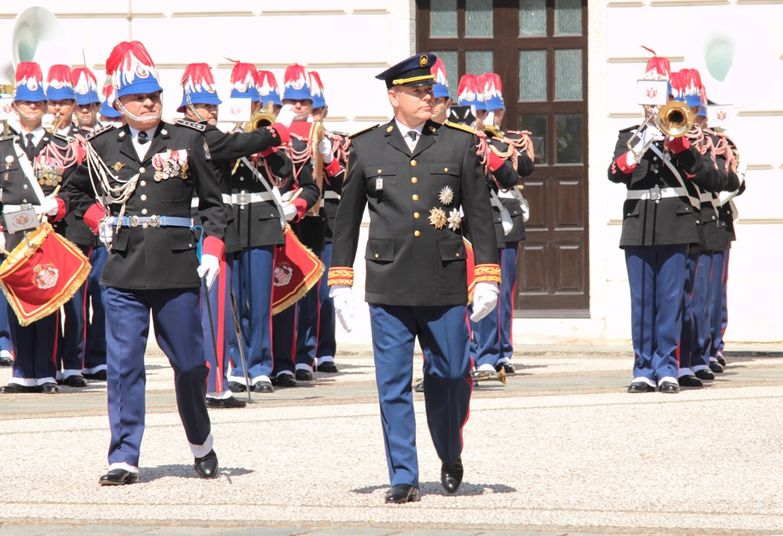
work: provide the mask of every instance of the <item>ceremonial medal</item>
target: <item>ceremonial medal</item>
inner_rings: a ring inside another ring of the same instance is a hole
[[[125,166],[123,163],[118,161],[112,167],[112,168],[115,172],[119,173]]]
[[[435,207],[430,210],[429,219],[429,223],[437,229],[441,229],[445,227],[447,220],[446,214],[444,210],[437,207]]]
[[[459,210],[455,208],[450,211],[448,218],[448,223],[449,229],[456,232],[460,228],[461,222],[461,218]]]
[[[445,186],[439,191],[439,199],[440,203],[447,206],[451,204],[454,198],[454,193],[451,187]]]

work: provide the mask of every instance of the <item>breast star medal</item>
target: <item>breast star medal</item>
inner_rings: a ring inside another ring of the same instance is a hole
[[[438,207],[434,207],[430,210],[429,219],[429,223],[437,229],[441,229],[445,227],[447,220],[446,214],[444,210]]]
[[[445,186],[439,191],[439,199],[440,203],[446,206],[450,205],[453,201],[454,197],[454,193],[451,187]]]
[[[459,210],[455,208],[450,211],[447,219],[448,223],[449,229],[456,232],[460,228],[461,222],[461,218]]]

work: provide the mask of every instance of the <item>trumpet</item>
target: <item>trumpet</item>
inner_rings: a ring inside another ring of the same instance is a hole
[[[691,109],[686,103],[678,101],[670,101],[659,110],[655,120],[657,126],[662,133],[668,137],[673,138],[681,137],[687,134],[691,129],[694,123],[694,115]]]
[[[272,125],[275,121],[276,117],[273,111],[273,104],[270,100],[267,104],[265,108],[260,110],[252,115],[249,121],[245,123],[244,128],[245,132],[251,132],[259,128]]]

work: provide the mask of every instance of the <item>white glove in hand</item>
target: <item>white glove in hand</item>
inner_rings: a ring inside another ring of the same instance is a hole
[[[104,245],[107,249],[110,249],[113,239],[113,229],[111,223],[105,219],[99,223],[98,228],[98,235],[99,239]]]
[[[55,197],[46,197],[43,201],[42,208],[43,213],[49,216],[55,216],[59,209],[59,205]]]
[[[201,260],[201,262],[197,269],[197,272],[200,278],[204,279],[208,290],[210,289],[218,275],[220,270],[220,264],[219,260],[216,256],[208,254],[203,254]]]
[[[352,331],[353,315],[353,304],[351,287],[346,285],[335,285],[330,288],[329,297],[332,298],[336,315],[343,328],[348,332]]]
[[[332,145],[329,139],[328,140],[325,136],[318,145],[318,152],[323,156],[323,160],[325,164],[329,164],[333,160]]]
[[[5,249],[6,240],[5,237],[5,232],[0,231],[0,249]]]
[[[473,293],[473,302],[472,304],[473,312],[470,316],[470,321],[477,322],[485,317],[494,310],[497,304],[499,291],[497,283],[480,282],[475,285]]]
[[[296,206],[292,203],[284,202],[283,207],[284,214],[286,221],[291,221],[295,218],[297,214],[297,210]]]
[[[295,118],[295,114],[291,105],[287,104],[283,105],[277,117],[277,122],[282,124],[287,127],[293,122]]]

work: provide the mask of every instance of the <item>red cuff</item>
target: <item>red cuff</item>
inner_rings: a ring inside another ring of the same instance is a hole
[[[59,221],[65,217],[67,211],[65,201],[59,197],[54,197],[58,205],[58,210],[56,214],[52,219],[53,223]]]
[[[276,146],[272,146],[267,149],[259,153],[260,157],[266,158],[275,153],[278,147]]]
[[[297,219],[301,219],[304,215],[307,210],[307,204],[306,200],[300,198],[296,198],[292,202],[296,208],[297,212]]]
[[[666,142],[666,146],[672,153],[676,154],[680,153],[689,149],[691,145],[689,139],[685,136],[681,136]]]
[[[202,253],[204,254],[213,255],[219,259],[223,259],[224,253],[224,242],[220,239],[216,237],[212,236],[208,236],[203,240]]]
[[[490,171],[494,172],[499,168],[505,163],[505,159],[497,155],[494,151],[490,150],[489,152],[488,165]]]
[[[631,151],[624,153],[615,160],[616,167],[619,168],[622,173],[627,174],[631,174],[637,166],[637,164],[632,165],[628,165],[628,154]]]
[[[91,229],[93,233],[97,235],[99,223],[107,216],[107,213],[103,206],[96,202],[88,208],[83,217],[84,223]]]
[[[275,123],[268,127],[273,133],[273,136],[279,136],[281,145],[289,144],[290,140],[290,134],[288,128],[284,125],[280,123]]]
[[[333,160],[328,164],[324,166],[326,172],[329,177],[333,177],[339,173],[342,168],[337,158],[333,158]]]

